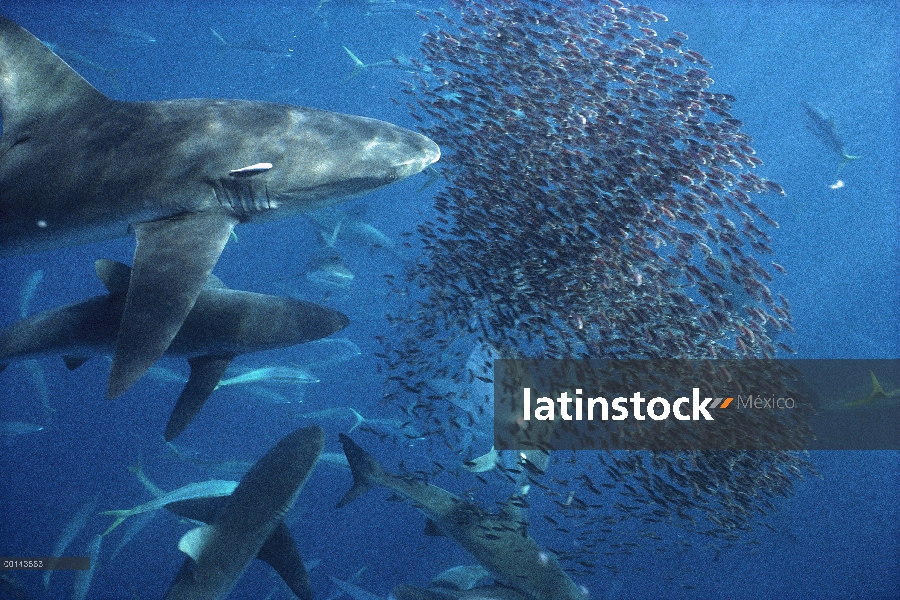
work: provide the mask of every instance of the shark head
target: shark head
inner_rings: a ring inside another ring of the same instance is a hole
[[[283,219],[371,192],[420,172],[440,157],[438,145],[422,135],[379,120],[310,108],[244,100],[190,99],[133,102],[110,99],[93,87],[29,32],[0,14],[0,256],[10,256],[135,235],[137,241],[132,272],[117,337],[107,394],[110,399],[120,396],[166,352],[196,302],[234,227],[243,222]]]
[[[266,220],[334,205],[393,184],[418,173],[439,159],[440,148],[426,136],[380,120],[319,110],[311,108],[258,103],[248,106],[239,101],[222,101],[212,122],[222,126],[220,144],[233,147],[231,152],[223,153],[208,163],[207,177],[221,206],[240,213],[241,220]],[[240,139],[228,139],[228,132],[237,130],[241,132]],[[242,123],[239,128],[227,127],[231,118]]]

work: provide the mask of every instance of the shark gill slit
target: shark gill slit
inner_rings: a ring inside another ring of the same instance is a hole
[[[245,214],[256,210],[256,206],[252,184],[248,183],[244,184],[239,184],[238,188],[243,188],[246,193],[240,193],[241,205]]]

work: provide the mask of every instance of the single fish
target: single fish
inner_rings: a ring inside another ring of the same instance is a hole
[[[210,480],[189,484],[130,509],[102,511],[98,514],[115,516],[115,520],[102,535],[107,535],[127,519],[132,516],[160,509],[171,503],[198,498],[205,498],[226,496],[232,493],[238,485],[238,481],[220,480]]]
[[[861,158],[861,156],[849,154],[843,141],[837,129],[834,119],[818,108],[806,102],[801,102],[808,118],[808,128],[830,149],[840,157],[841,161],[838,171],[838,175],[847,163]]]
[[[0,422],[0,433],[4,437],[13,437],[30,433],[35,433],[44,430],[44,426],[32,423],[17,421],[10,421],[8,422]]]
[[[87,548],[90,564],[88,570],[78,571],[73,584],[73,590],[71,596],[71,600],[84,600],[87,596],[92,580],[95,571],[98,565],[103,536],[101,535],[96,535],[91,540]]]
[[[76,513],[67,524],[61,536],[58,540],[51,555],[56,557],[63,556],[65,551],[78,534],[83,530],[96,508],[97,499],[95,498],[81,505]],[[49,589],[50,581],[53,570],[44,571],[43,581],[45,589]]]
[[[217,388],[234,385],[261,383],[277,385],[302,385],[318,383],[320,380],[304,368],[298,367],[270,366],[252,370],[239,375],[221,380],[216,387]]]

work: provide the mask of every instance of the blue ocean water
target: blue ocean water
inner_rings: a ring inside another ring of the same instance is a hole
[[[900,302],[898,137],[900,13],[892,2],[647,2],[670,19],[658,29],[688,32],[691,45],[713,63],[714,91],[735,95],[734,114],[753,138],[763,175],[782,184],[787,197],[769,197],[763,207],[781,225],[772,237],[777,259],[789,272],[778,290],[792,301],[795,332],[788,340],[803,358],[895,358],[900,356]],[[317,7],[314,2],[4,2],[0,11],[70,58],[68,62],[102,92],[122,100],[215,97],[283,102],[382,119],[415,130],[420,125],[390,97],[401,98],[403,69],[371,68],[350,79],[354,66],[343,45],[367,63],[417,55],[420,37],[432,26],[420,18],[442,4],[332,0]],[[629,554],[618,553],[614,534],[606,536],[615,557],[593,556],[601,566],[596,574],[577,578],[593,598],[899,598],[900,590],[900,459],[896,452],[814,452],[808,457],[822,475],[799,484],[760,528],[728,548],[660,524],[665,551],[647,543]],[[40,360],[44,390],[35,367],[12,365],[0,375],[1,421],[37,423],[45,429],[3,438],[0,497],[0,555],[46,556],[81,505],[96,499],[98,510],[129,508],[151,498],[127,467],[138,465],[163,490],[222,475],[176,457],[162,441],[162,431],[181,384],[147,377],[115,402],[103,399],[109,362],[95,359],[71,373],[57,360]],[[400,275],[417,247],[399,255],[349,244],[339,249],[356,276],[348,287],[329,291],[310,285],[303,270],[317,248],[315,227],[301,218],[239,227],[214,271],[231,288],[306,297],[347,313],[352,324],[337,336],[355,342],[362,354],[314,372],[320,382],[299,388],[275,388],[290,404],[236,387],[218,391],[176,445],[198,460],[255,460],[281,437],[304,422],[297,414],[349,405],[367,416],[400,417],[380,401],[383,388],[376,337],[397,335],[384,316],[404,300],[388,294],[384,274]],[[423,585],[444,568],[473,562],[451,540],[423,536],[421,514],[378,491],[338,511],[333,506],[351,485],[347,471],[323,464],[315,470],[289,520],[302,557],[319,563],[312,571],[313,590],[323,599],[330,591],[329,575],[354,582],[382,598],[398,583]],[[92,269],[100,256],[131,264],[135,240],[125,239],[0,260],[0,324],[19,319],[21,295],[33,273],[43,271],[29,305],[34,313],[104,292]],[[183,559],[176,542],[189,527],[161,512],[113,560],[109,559],[127,525],[105,538],[88,598],[161,598]],[[360,199],[368,222],[396,241],[432,214],[433,191],[421,175]],[[839,170],[834,155],[806,128],[803,100],[833,116],[851,153],[863,156]],[[234,598],[289,598],[269,567],[252,564],[233,593]],[[324,348],[300,347],[239,358],[235,366],[307,365],[323,359]],[[69,597],[73,574],[55,572],[46,591],[38,573],[15,573],[34,599]],[[382,446],[370,435],[362,443],[388,466],[421,457],[420,442]],[[112,518],[95,514],[72,543],[67,554],[85,554],[93,536],[105,530]],[[563,543],[563,535],[535,522],[532,535],[547,547]],[[327,451],[338,452],[337,435],[353,422],[327,419]],[[463,477],[447,475],[435,482],[459,494],[471,485]],[[160,365],[186,374],[184,362],[164,361]]]

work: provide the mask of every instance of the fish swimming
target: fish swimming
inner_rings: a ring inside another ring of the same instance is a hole
[[[270,366],[256,369],[220,381],[216,388],[232,385],[237,385],[255,383],[269,383],[279,385],[297,385],[319,383],[318,379],[306,369],[297,367]]]
[[[372,63],[365,63],[361,60],[350,50],[345,46],[342,47],[354,63],[354,71],[345,79],[349,81],[361,73],[364,69],[385,68],[398,69],[409,72],[417,72],[420,68],[415,65],[405,56],[399,55],[391,59],[383,60]],[[426,69],[423,65],[421,69]]]
[[[32,423],[19,421],[9,421],[7,422],[0,422],[0,436],[5,437],[13,437],[25,434],[39,432],[43,430],[44,426]]]
[[[73,590],[70,596],[71,600],[84,600],[87,596],[93,576],[98,564],[103,535],[96,535],[91,540],[86,549],[90,564],[88,570],[77,572],[75,578],[73,585]]]
[[[189,555],[165,596],[165,600],[211,600],[225,597],[255,557],[272,565],[299,600],[313,600],[308,574],[283,518],[293,505],[324,447],[324,431],[318,426],[298,429],[281,440],[250,469],[230,496],[212,499],[186,501],[168,505],[168,509],[181,516],[203,522],[208,525],[189,531],[181,540],[178,548]]]
[[[98,514],[115,516],[114,522],[103,532],[103,536],[107,535],[127,519],[132,516],[157,510],[175,502],[199,498],[220,497],[230,495],[236,488],[239,482],[227,480],[210,480],[186,485],[157,497],[147,502],[130,509],[102,511]]]
[[[403,257],[398,249],[395,241],[366,220],[366,205],[359,203],[349,203],[342,205],[329,207],[308,213],[304,216],[316,226],[322,239],[330,246],[334,246],[338,239],[345,239],[357,245],[364,246],[369,246],[382,249],[398,257]]]
[[[887,399],[900,398],[900,388],[888,391],[885,391],[873,371],[869,370],[872,383],[872,391],[863,398],[842,404],[846,407],[854,407],[872,403],[881,399]]]
[[[193,99],[139,102],[117,101],[100,93],[29,32],[5,17],[0,17],[0,116],[3,126],[0,141],[0,258],[136,235],[134,270],[126,296],[107,389],[108,398],[119,397],[165,352],[186,319],[237,223],[277,220],[359,196],[412,176],[440,158],[439,146],[423,135],[378,120],[309,108],[240,100]],[[244,167],[268,163],[272,169],[243,171]]]
[[[403,435],[410,439],[420,438],[421,434],[411,423],[392,418],[367,418],[354,408],[347,406],[338,406],[305,413],[299,413],[294,416],[299,418],[320,419],[351,417],[354,421],[347,433],[351,433],[360,426],[365,424],[368,429],[388,432]]]
[[[306,280],[323,288],[345,288],[352,284],[356,276],[333,246],[323,245],[314,252],[306,266]]]
[[[93,514],[96,507],[96,497],[82,504],[76,513],[67,524],[62,534],[58,540],[51,555],[57,557],[62,556],[65,551],[72,542],[85,527],[88,521]],[[50,580],[53,570],[46,570],[43,575],[44,588],[49,590]]]
[[[830,149],[842,160],[838,169],[838,174],[848,162],[862,158],[859,156],[849,154],[843,140],[838,132],[834,119],[818,108],[806,102],[801,102],[808,118],[808,128]]]
[[[343,329],[349,322],[346,316],[335,310],[300,300],[228,289],[212,275],[165,355],[188,358],[191,373],[171,415],[165,431],[166,440],[171,441],[189,425],[221,379],[230,362],[240,354],[284,347],[319,339]],[[112,353],[122,313],[127,303],[126,293],[133,270],[120,263],[102,259],[95,262],[97,274],[110,293],[30,316],[0,330],[0,371],[8,362],[49,356],[62,355],[69,369],[77,368],[90,357]]]
[[[514,495],[499,514],[491,514],[480,507],[439,487],[414,479],[389,473],[375,459],[344,434],[339,435],[354,478],[353,486],[338,504],[339,509],[376,485],[382,486],[407,499],[428,517],[426,532],[450,537],[504,583],[525,594],[533,600],[583,600],[586,596],[583,590],[572,581],[549,552],[542,550],[527,531],[527,524],[521,514]]]

